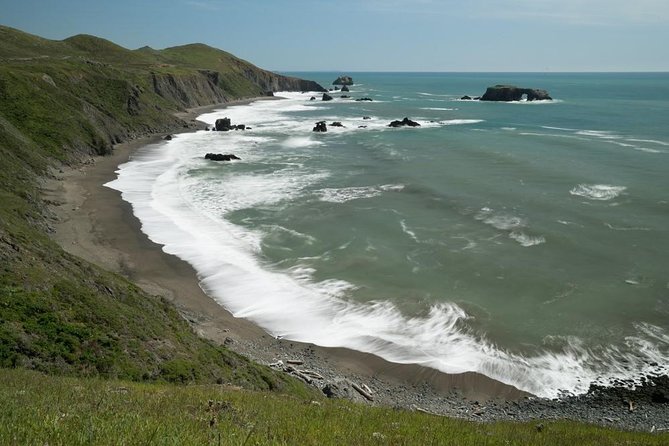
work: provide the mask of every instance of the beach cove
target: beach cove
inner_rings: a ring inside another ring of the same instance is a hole
[[[524,394],[476,374],[446,375],[424,367],[388,363],[374,356],[343,349],[324,349],[304,344],[275,339],[253,325],[232,317],[199,290],[194,271],[186,264],[160,252],[160,248],[151,243],[138,233],[139,225],[115,192],[100,187],[113,177],[113,170],[128,159],[133,148],[125,146],[117,148],[114,158],[103,158],[79,171],[64,183],[70,191],[68,200],[75,204],[73,214],[81,215],[82,209],[86,210],[80,228],[94,227],[96,245],[73,236],[63,236],[61,243],[79,255],[83,255],[123,273],[153,293],[164,294],[170,297],[200,333],[211,339],[223,342],[255,359],[269,364],[277,361],[298,358],[308,364],[316,364],[315,369],[334,380],[346,377],[368,385],[374,390],[377,402],[409,407],[413,405],[434,412],[479,419],[483,417],[521,419],[538,415],[542,402],[532,402],[533,412],[518,413],[504,409],[497,411],[491,408],[481,411],[480,407],[472,406],[472,400],[484,401],[492,397],[513,401]],[[132,236],[123,242],[110,234],[125,232],[116,230],[121,227],[128,228]],[[559,418],[573,416],[563,407],[572,407],[566,403],[562,408],[556,408],[551,416]],[[96,219],[96,208],[116,213],[116,219],[109,215]],[[594,413],[587,418],[601,422],[601,414]],[[130,252],[121,253],[108,247],[112,244]],[[74,221],[78,216],[62,216],[63,221]],[[62,225],[82,234],[87,231],[73,229],[78,225]],[[113,206],[99,206],[98,199],[103,199],[102,203],[117,203]],[[470,397],[470,403],[462,403],[461,395]],[[153,252],[154,260],[149,261],[148,252]],[[80,200],[87,195],[88,205]],[[99,246],[107,246],[107,254],[100,255],[106,251]],[[97,230],[110,224],[104,231]],[[100,245],[99,240],[108,240]],[[459,391],[451,392],[454,386]]]

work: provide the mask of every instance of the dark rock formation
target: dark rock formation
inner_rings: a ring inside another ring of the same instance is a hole
[[[228,118],[220,118],[222,119],[217,119],[215,124],[214,125],[214,129],[218,132],[226,132],[232,128],[232,121]]]
[[[342,99],[346,99],[351,97],[348,95],[341,95],[340,98]]]
[[[501,101],[505,102],[522,100],[524,95],[528,101],[543,100],[552,100],[549,94],[546,90],[522,88],[506,85],[497,85],[492,87],[488,87],[484,95],[479,99],[482,101]]]
[[[348,92],[350,91],[347,85],[344,85],[341,89],[342,92]]]
[[[316,97],[312,96],[310,99],[310,101],[312,101],[316,100]]]
[[[224,161],[238,160],[242,159],[233,154],[223,154],[207,153],[204,158],[209,160],[216,161]]]
[[[349,76],[339,76],[333,83],[333,85],[352,85],[354,84],[353,79]]]
[[[420,126],[420,124],[414,121],[413,121],[407,117],[400,121],[398,120],[393,121],[387,126],[391,127],[395,127],[393,128],[408,126],[412,127],[416,127]]]
[[[333,100],[333,97],[326,93],[323,93],[322,100],[323,101],[328,101]]]
[[[338,91],[341,89],[338,87],[334,87],[334,91]]]
[[[374,100],[368,97],[363,97],[365,98],[359,98],[354,100],[358,102],[365,101],[370,101],[370,102]]]
[[[231,123],[231,119],[226,117],[226,118],[217,119],[215,123],[215,125],[214,129],[217,131],[228,131],[232,129],[233,129],[233,127]]]
[[[470,96],[466,95],[460,98],[462,100],[472,100],[472,98]]]
[[[338,122],[332,122],[330,125],[333,127],[345,127],[342,123],[337,121]]]
[[[265,96],[269,97],[273,97],[274,96],[274,92],[272,91],[267,91],[266,93],[265,91]]]
[[[320,121],[316,123],[315,126],[312,131],[317,132],[327,132],[327,126],[325,121]]]
[[[371,120],[371,117],[367,116],[363,116],[363,118],[361,119],[366,120]]]
[[[243,130],[251,129],[244,124],[232,125],[230,118],[225,118],[217,119],[214,126],[213,130],[218,131]]]
[[[169,141],[173,139],[173,136],[168,134],[169,135],[166,135],[163,139],[167,141]]]
[[[363,128],[367,128],[367,126],[365,125],[361,125],[357,127],[361,129]]]

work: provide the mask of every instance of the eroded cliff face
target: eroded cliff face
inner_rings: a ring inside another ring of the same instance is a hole
[[[167,100],[175,103],[182,108],[196,107],[210,104],[226,102],[228,97],[218,84],[219,80],[218,72],[201,71],[183,75],[171,74],[172,73],[163,74],[151,73],[151,84],[155,93]]]
[[[226,75],[210,70],[202,70],[184,75],[151,73],[151,84],[154,92],[163,98],[178,105],[182,108],[187,108],[228,102],[230,100],[248,97],[263,96],[270,92],[285,91],[327,91],[322,86],[313,81],[284,76],[258,69],[248,69],[236,76]]]
[[[280,75],[262,70],[256,70],[246,69],[243,76],[255,84],[259,85],[264,92],[291,91],[305,91],[326,92],[327,90],[316,82],[297,78]]]

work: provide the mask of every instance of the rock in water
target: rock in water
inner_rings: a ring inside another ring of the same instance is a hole
[[[323,93],[322,100],[323,101],[328,101],[333,100],[333,97],[326,93]]]
[[[344,85],[341,89],[342,92],[348,92],[350,91],[347,85]]]
[[[355,99],[355,101],[360,102],[364,101],[368,101],[370,102],[374,100],[368,97],[363,97],[365,98],[361,98]]]
[[[208,153],[205,155],[205,159],[206,159],[214,161],[224,161],[238,160],[242,159],[238,157],[233,154],[220,154]]]
[[[215,123],[215,130],[218,131],[228,131],[232,129],[231,119],[226,117],[226,118],[217,119]]]
[[[349,76],[339,76],[333,83],[333,85],[346,85],[346,86],[354,84],[353,79]]]
[[[407,117],[406,117],[402,120],[396,120],[391,122],[388,126],[391,127],[395,127],[393,128],[408,126],[412,127],[416,127],[420,126],[420,124],[414,121],[413,121]]]
[[[484,95],[479,99],[482,101],[500,101],[504,102],[521,101],[525,95],[527,101],[544,100],[553,100],[546,90],[537,89],[521,88],[515,86],[505,85],[495,85],[497,86],[488,87]]]
[[[325,121],[320,121],[316,123],[315,126],[312,131],[317,132],[327,132],[327,126]]]
[[[333,122],[330,125],[334,127],[345,127],[341,122],[337,121]]]

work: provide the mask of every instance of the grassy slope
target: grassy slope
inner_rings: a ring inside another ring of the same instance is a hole
[[[0,389],[0,426],[0,444],[163,444],[186,445],[228,444],[345,445],[400,444],[423,445],[610,445],[666,445],[669,441],[669,434],[647,434],[622,432],[570,422],[544,422],[540,432],[536,423],[474,423],[385,408],[372,408],[340,401],[320,400],[316,403],[309,400],[258,392],[241,391],[222,386],[177,386],[49,377],[32,372],[0,370],[0,379],[4,384]]]

